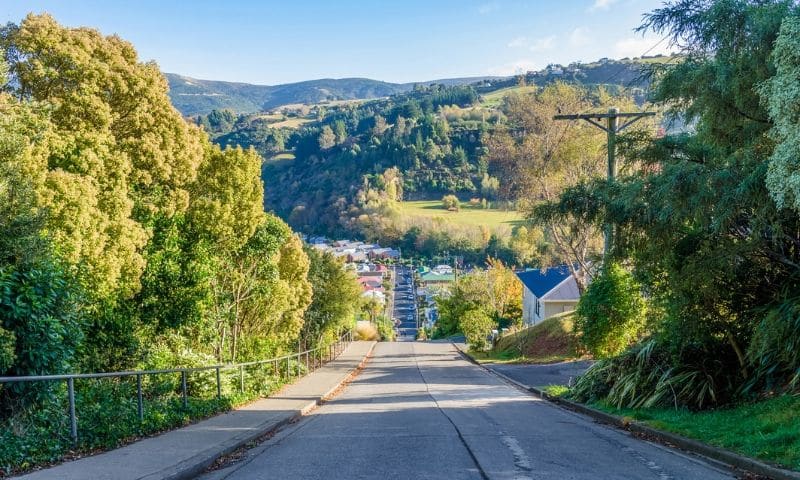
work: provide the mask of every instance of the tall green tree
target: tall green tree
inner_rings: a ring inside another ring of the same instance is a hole
[[[0,375],[27,375],[64,373],[75,369],[77,352],[83,338],[82,292],[62,260],[46,228],[47,218],[37,199],[37,183],[42,177],[29,169],[44,152],[34,139],[46,135],[51,127],[45,114],[37,107],[17,101],[0,92]],[[29,402],[53,389],[51,385],[14,385],[0,390],[0,410]],[[0,83],[6,66],[0,61]]]
[[[696,2],[686,0],[670,2],[647,16],[643,28],[654,30],[683,48],[683,62],[656,71],[654,102],[683,117],[693,128],[683,133],[655,139],[646,136],[630,137],[621,144],[626,164],[617,183],[590,182],[567,191],[554,209],[599,222],[613,221],[618,233],[614,256],[631,263],[654,308],[651,317],[654,333],[637,379],[652,379],[635,386],[636,398],[624,401],[684,402],[694,406],[708,405],[708,397],[720,403],[730,400],[739,392],[768,378],[773,386],[786,381],[785,372],[797,370],[781,353],[794,336],[764,336],[765,331],[788,332],[798,287],[800,227],[794,206],[791,144],[793,95],[785,74],[792,71],[794,38],[779,35],[779,31],[792,32],[798,11],[795,2],[728,0]],[[753,337],[774,340],[759,342],[753,356]],[[775,149],[775,141],[786,141],[786,150]],[[679,399],[665,393],[671,390],[682,392]],[[626,370],[634,363],[621,363]]]
[[[345,270],[343,263],[328,252],[320,252],[312,248],[305,249],[310,262],[308,277],[313,289],[312,301],[306,312],[301,337],[305,347],[309,347],[334,340],[335,334],[344,329],[353,325],[354,317],[361,304],[361,289],[352,271]]]

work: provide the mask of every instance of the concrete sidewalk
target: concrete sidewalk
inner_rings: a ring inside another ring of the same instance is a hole
[[[16,478],[30,480],[57,479],[62,480],[92,479],[124,480],[140,479],[144,480],[193,478],[219,458],[270,431],[289,423],[314,408],[320,400],[332,394],[368,356],[376,342],[353,342],[338,358],[318,370],[288,386],[269,398],[261,399],[231,412],[219,415],[192,425],[139,441],[130,445],[104,453],[69,462]]]

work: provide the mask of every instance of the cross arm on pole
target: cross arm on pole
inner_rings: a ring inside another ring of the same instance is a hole
[[[629,126],[635,122],[645,117],[654,116],[656,112],[642,112],[628,121],[624,123],[620,126],[619,127],[617,131],[621,131]]]
[[[606,132],[608,137],[607,147],[608,151],[608,180],[613,181],[616,174],[615,148],[616,134],[642,118],[647,117],[654,116],[656,112],[620,112],[616,107],[612,107],[605,113],[570,114],[562,115],[554,115],[553,120],[583,120]],[[613,237],[613,224],[607,223],[604,230],[604,258],[607,258],[610,251]],[[620,124],[618,120],[622,118],[627,120]]]
[[[599,120],[614,118],[629,118],[631,119],[617,128],[614,133],[618,132],[644,117],[654,116],[656,112],[619,112],[615,113],[609,112],[607,113],[570,114],[560,115],[555,115],[553,120],[584,120],[593,125],[608,133],[610,133],[607,127],[601,124]]]

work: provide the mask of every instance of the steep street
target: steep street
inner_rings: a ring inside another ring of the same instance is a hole
[[[412,340],[415,338],[417,326],[417,310],[414,295],[414,290],[412,272],[410,268],[405,266],[397,266],[395,272],[394,279],[394,300],[392,309],[392,319],[397,326],[398,336],[398,340]]]
[[[373,357],[365,369],[340,395],[310,415],[249,452],[242,460],[225,469],[210,473],[202,478],[239,480],[268,478],[343,479],[368,478],[393,479],[692,479],[714,480],[734,478],[731,474],[690,455],[634,438],[626,433],[594,423],[586,418],[536,399],[462,359],[449,343],[398,342],[377,344]]]

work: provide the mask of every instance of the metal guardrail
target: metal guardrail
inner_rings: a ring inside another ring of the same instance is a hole
[[[307,374],[322,366],[326,357],[328,362],[338,357],[353,340],[352,331],[348,331],[334,343],[329,345],[269,359],[232,364],[226,364],[198,367],[190,367],[154,370],[142,370],[96,373],[49,375],[5,377],[0,377],[0,384],[31,382],[66,381],[70,422],[70,434],[73,444],[77,446],[78,438],[78,429],[75,398],[74,379],[122,378],[136,376],[137,384],[137,403],[139,422],[144,421],[144,399],[142,385],[142,376],[181,373],[181,392],[184,409],[188,406],[188,398],[187,379],[189,374],[204,371],[214,370],[216,374],[216,382],[217,398],[221,399],[222,395],[221,386],[221,371],[239,369],[239,390],[243,393],[245,389],[245,368],[259,365],[272,364],[276,374],[281,378],[280,366],[285,359],[286,365],[286,381],[290,380],[293,376],[291,370],[291,361],[295,358],[295,364],[299,366],[303,364],[303,355]]]

